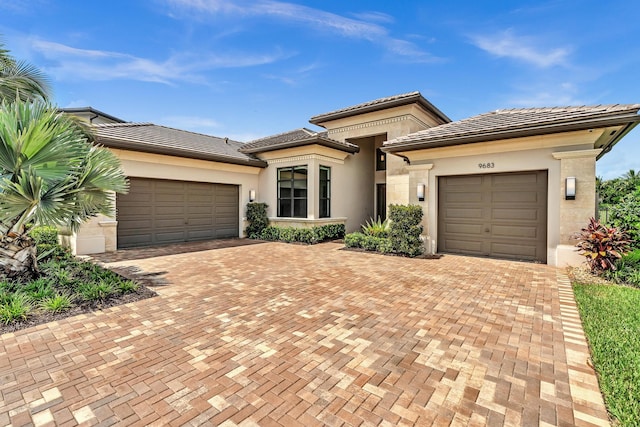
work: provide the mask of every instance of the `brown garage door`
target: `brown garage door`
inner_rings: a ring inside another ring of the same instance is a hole
[[[137,178],[131,178],[129,194],[117,195],[118,247],[123,248],[140,246],[231,237],[238,237],[239,205],[239,186],[193,182]]]
[[[547,170],[515,173],[439,177],[438,236],[438,251],[444,252],[546,262],[547,180]]]

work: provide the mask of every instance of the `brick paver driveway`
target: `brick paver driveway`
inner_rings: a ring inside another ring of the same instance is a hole
[[[607,425],[607,415],[593,375],[569,284],[558,269],[542,265],[450,256],[438,260],[410,259],[344,251],[335,243],[307,246],[266,243],[114,262],[119,265],[135,265],[150,273],[162,273],[170,284],[158,288],[159,297],[2,336],[0,340],[0,425],[55,424],[260,425]]]

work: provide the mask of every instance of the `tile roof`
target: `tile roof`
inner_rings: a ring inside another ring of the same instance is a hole
[[[61,108],[60,107],[59,111],[70,114],[85,113],[89,113],[100,116],[119,123],[125,123],[125,120],[119,118],[103,112],[92,107],[88,106],[88,107]]]
[[[229,163],[265,167],[267,164],[253,156],[237,151],[244,144],[232,140],[171,128],[150,123],[114,123],[112,124],[97,124],[93,126],[97,142],[107,147],[170,155]]]
[[[316,144],[332,148],[351,153],[355,153],[359,151],[359,146],[355,144],[335,140],[327,137],[327,132],[315,132],[305,128],[300,128],[294,130],[262,138],[245,143],[239,150],[241,153],[258,153],[275,150],[302,146]]]
[[[620,125],[637,122],[640,118],[637,113],[640,108],[640,104],[614,104],[612,105],[579,106],[511,109],[499,110],[444,124],[417,132],[388,141],[384,143],[385,151],[395,152],[410,149],[428,148],[526,136],[538,135],[575,130],[582,130],[597,127]]]
[[[452,121],[442,112],[422,96],[419,91],[415,91],[374,100],[322,114],[314,116],[310,119],[310,123],[318,125],[328,121],[351,116],[398,106],[407,105],[413,103],[417,103],[433,113],[444,123]]]

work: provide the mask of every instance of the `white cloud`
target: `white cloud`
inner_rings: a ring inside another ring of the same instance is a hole
[[[541,68],[546,68],[566,65],[570,49],[565,47],[547,48],[540,46],[540,41],[532,37],[520,36],[514,35],[512,30],[507,30],[497,34],[487,35],[477,35],[471,37],[472,43],[479,48],[495,56],[500,57],[516,59]]]
[[[269,0],[262,0],[251,2],[246,1],[194,0],[165,0],[168,4],[172,5],[182,11],[196,12],[198,17],[203,13],[214,15],[223,14],[239,16],[252,16],[278,18],[289,22],[302,24],[313,27],[318,30],[331,32],[344,37],[361,40],[365,40],[382,46],[393,54],[415,62],[431,62],[439,60],[410,41],[398,39],[391,36],[388,29],[381,24],[393,22],[393,17],[379,12],[367,12],[355,15],[355,19],[307,6],[285,2]]]
[[[77,48],[54,42],[34,38],[30,44],[30,49],[50,60],[51,64],[44,67],[44,71],[60,80],[67,79],[104,80],[123,79],[171,84],[177,81],[189,81],[197,83],[206,83],[205,78],[199,73],[210,70],[224,68],[236,68],[256,66],[272,63],[287,57],[290,55],[277,50],[271,53],[255,54],[240,52],[234,52],[225,54],[191,53],[174,54],[162,61],[138,57],[125,53]]]

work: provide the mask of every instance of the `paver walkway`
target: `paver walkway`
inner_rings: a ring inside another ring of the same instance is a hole
[[[568,280],[555,268],[541,265],[447,255],[439,260],[409,259],[346,251],[334,243],[311,246],[265,243],[114,262],[118,265],[135,265],[150,273],[162,273],[170,284],[157,288],[159,297],[0,336],[0,425],[113,425],[259,425],[263,426],[364,425],[608,425],[607,416],[588,358],[587,348]]]

